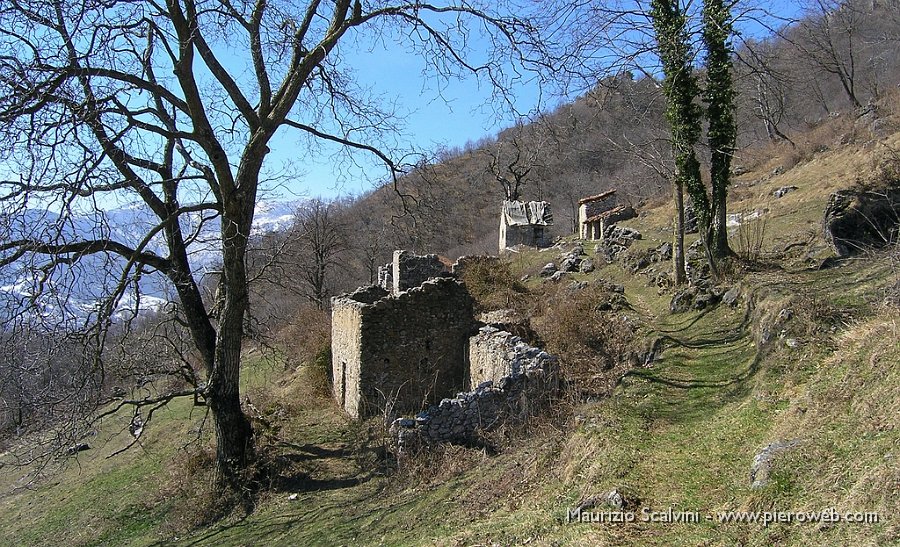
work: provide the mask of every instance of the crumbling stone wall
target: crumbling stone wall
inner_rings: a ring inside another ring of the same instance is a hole
[[[454,393],[466,384],[466,356],[468,339],[474,327],[473,300],[463,285],[453,278],[437,278],[424,282],[419,286],[391,296],[381,287],[371,287],[332,299],[332,362],[335,397],[351,417],[364,417],[382,412],[386,405],[392,405],[395,412],[413,413]]]
[[[389,292],[393,290],[393,263],[389,263],[378,267],[376,285],[384,289]]]
[[[479,255],[466,255],[458,258],[451,267],[451,273],[458,278],[462,278],[466,270],[471,267],[479,265],[494,266],[499,266],[500,262],[500,258],[495,256]]]
[[[503,377],[519,374],[524,371],[544,368],[545,363],[556,362],[554,358],[542,350],[529,345],[518,336],[491,326],[485,326],[480,329],[477,335],[470,338],[468,357],[470,380],[470,389],[474,389],[485,382],[499,383]]]
[[[394,252],[392,277],[394,294],[398,293],[420,285],[428,279],[447,275],[447,269],[436,254],[419,255],[403,250],[398,250]]]
[[[332,298],[332,375],[334,396],[348,414],[357,418],[363,405],[361,385],[361,365],[363,361],[362,323],[370,307],[379,300],[387,296],[388,292],[377,286],[363,287],[352,293]]]
[[[377,285],[395,294],[420,285],[425,281],[437,277],[444,277],[450,275],[450,270],[436,254],[420,255],[404,250],[395,250],[392,262],[379,267],[377,275]]]
[[[543,351],[528,345],[510,333],[485,326],[478,334],[470,339],[470,355],[472,383],[478,382],[473,390],[444,400],[417,415],[415,419],[403,418],[393,421],[391,428],[391,435],[395,450],[399,453],[432,443],[470,443],[479,431],[486,431],[506,421],[526,418],[534,414],[558,392],[559,373],[557,359]]]

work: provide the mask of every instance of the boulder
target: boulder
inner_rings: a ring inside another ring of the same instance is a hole
[[[78,453],[84,451],[91,449],[90,445],[84,442],[80,442],[70,446],[67,450],[67,455],[73,455]]]
[[[695,299],[697,295],[697,290],[691,286],[676,293],[673,297],[670,303],[670,313],[682,313],[688,311],[692,308]]]
[[[672,243],[666,242],[662,244],[655,250],[656,260],[661,261],[667,261],[672,259],[673,251]]]
[[[565,272],[575,272],[579,270],[581,259],[571,256],[567,256],[560,262],[559,270]]]
[[[787,441],[776,441],[769,444],[765,447],[755,456],[751,465],[750,476],[751,488],[755,489],[762,488],[768,485],[772,463],[779,454],[795,447],[799,444],[799,440],[794,439]]]
[[[714,306],[721,300],[721,296],[710,292],[701,292],[695,298],[692,307],[696,310],[703,310]]]
[[[551,262],[545,265],[541,270],[539,275],[542,277],[549,277],[559,270],[558,269],[555,263]]]
[[[580,273],[589,273],[594,271],[595,267],[594,262],[590,259],[585,259],[580,262],[579,268]]]
[[[798,189],[798,187],[793,185],[789,186],[784,186],[780,187],[774,191],[772,195],[777,199],[779,199],[790,192]]]
[[[567,288],[568,292],[573,294],[581,291],[588,287],[588,283],[584,281],[573,281]]]
[[[843,190],[833,193],[830,197],[824,213],[823,227],[825,239],[839,258],[849,257],[867,249],[884,246],[897,240],[900,223],[900,186],[895,186],[885,190],[877,191]]]
[[[551,275],[547,279],[552,282],[559,282],[563,277],[564,276],[568,274],[569,272],[560,271],[556,271]]]
[[[734,286],[725,292],[722,297],[722,302],[729,306],[735,306],[737,303],[741,293],[739,286]]]

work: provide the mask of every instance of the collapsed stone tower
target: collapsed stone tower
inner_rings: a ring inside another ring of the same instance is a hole
[[[475,320],[473,299],[463,284],[453,276],[474,265],[495,262],[495,257],[462,257],[447,272],[446,263],[434,255],[417,256],[405,251],[396,251],[393,264],[380,269],[379,284],[332,298],[332,368],[334,396],[346,413],[356,419],[382,414],[386,419],[404,415],[416,415],[415,419],[395,419],[391,426],[392,445],[399,453],[422,443],[470,442],[479,431],[489,429],[506,420],[529,415],[544,404],[558,388],[557,361],[554,357],[525,343],[521,338]]]

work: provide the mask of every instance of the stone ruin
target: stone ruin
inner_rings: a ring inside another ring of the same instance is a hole
[[[583,198],[579,201],[579,216],[580,238],[588,240],[599,240],[604,239],[609,227],[619,221],[630,219],[636,216],[634,209],[631,205],[621,203],[616,194],[616,190],[614,189],[596,195]]]
[[[553,224],[553,218],[550,204],[544,201],[533,201],[529,202],[505,200],[502,205],[499,238],[499,250],[502,254],[506,249],[519,245],[531,247],[548,247],[551,243],[547,228]]]
[[[556,358],[537,348],[530,346],[517,336],[490,326],[484,326],[469,342],[468,359],[471,391],[459,393],[453,398],[447,398],[410,418],[398,418],[391,424],[390,433],[396,452],[400,454],[432,443],[468,443],[473,441],[479,431],[485,431],[505,422],[524,419],[535,414],[559,391],[558,363]]]
[[[462,284],[453,278],[435,278],[409,290],[394,294],[376,286],[362,288],[353,293],[332,298],[332,376],[335,397],[347,414],[357,419],[385,412],[416,412],[425,404],[434,403],[456,392],[466,379],[465,352],[467,341],[475,325],[473,315],[473,300]]]
[[[346,413],[355,419],[381,415],[388,419],[401,415],[416,415],[415,419],[396,419],[391,427],[396,447],[402,450],[415,443],[448,442],[469,442],[478,431],[529,412],[542,404],[558,385],[557,359],[507,332],[475,321],[473,300],[463,284],[453,276],[468,265],[490,259],[486,257],[462,257],[449,271],[435,255],[418,256],[404,251],[394,253],[390,283],[381,278],[382,286],[372,286],[332,298],[332,372],[334,396]]]
[[[450,275],[450,268],[447,261],[435,254],[419,255],[403,250],[394,251],[392,262],[380,267],[378,271],[378,285],[387,291],[396,294],[418,286],[428,279]]]

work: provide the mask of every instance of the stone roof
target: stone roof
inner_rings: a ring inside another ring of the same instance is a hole
[[[616,189],[613,189],[596,195],[583,198],[579,200],[578,204],[580,205],[591,202],[604,200],[616,193]]]
[[[591,217],[585,220],[583,224],[595,222],[606,218],[614,214],[624,211],[628,206],[623,204],[615,207],[611,209],[598,214]]]

